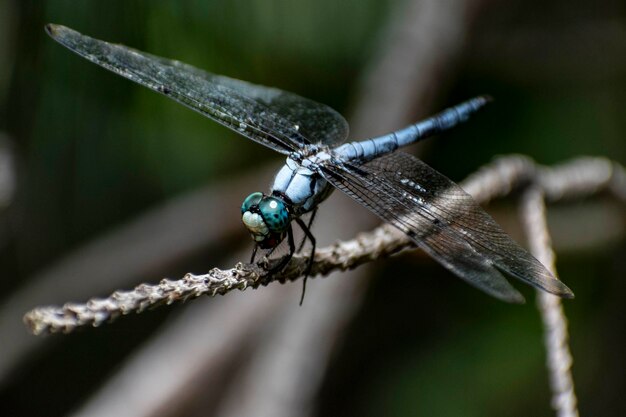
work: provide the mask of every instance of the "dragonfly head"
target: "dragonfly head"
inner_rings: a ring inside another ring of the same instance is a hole
[[[289,211],[287,205],[282,199],[267,195],[260,192],[256,192],[249,195],[244,201],[241,208],[242,216],[242,220],[257,245],[263,249],[270,249],[276,247],[285,238],[290,220]]]

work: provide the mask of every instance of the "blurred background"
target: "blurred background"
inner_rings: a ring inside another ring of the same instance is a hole
[[[473,289],[416,251],[323,279],[311,280],[303,308],[298,307],[300,282],[166,307],[65,336],[36,337],[28,334],[20,316],[36,305],[78,301],[189,272],[201,273],[248,259],[252,244],[239,221],[239,205],[251,191],[266,190],[282,158],[177,104],[81,59],[50,39],[42,28],[48,22],[63,24],[91,36],[179,60],[216,73],[289,90],[332,106],[351,121],[352,140],[385,133],[476,94],[490,93],[497,101],[465,126],[410,150],[457,182],[500,154],[521,153],[550,166],[581,155],[605,156],[626,164],[626,5],[623,1],[455,0],[227,0],[153,2],[144,0],[0,1],[0,415],[15,416],[108,415],[200,416],[358,415],[363,416],[548,416],[552,413],[540,322],[531,288],[521,288],[529,301],[523,307],[503,304]],[[548,208],[560,276],[576,294],[576,300],[564,302],[569,321],[576,389],[582,415],[626,416],[625,310],[623,300],[626,270],[623,208],[607,195]],[[379,221],[338,192],[321,209],[313,230],[322,246],[374,227]],[[486,208],[519,241],[523,241],[514,196]]]

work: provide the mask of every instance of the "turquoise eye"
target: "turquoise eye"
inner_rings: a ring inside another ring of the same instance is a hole
[[[279,233],[285,231],[289,222],[289,214],[285,203],[279,199],[271,197],[265,197],[259,204],[259,209],[264,220],[267,226],[270,231]]]
[[[263,194],[260,192],[255,192],[251,194],[244,200],[241,209],[242,214],[249,210],[250,208],[251,207],[259,204],[263,197]]]

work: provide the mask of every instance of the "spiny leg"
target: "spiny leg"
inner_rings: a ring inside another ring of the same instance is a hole
[[[253,249],[250,263],[253,264],[255,260],[256,254],[258,249],[258,245],[256,243]]]
[[[317,212],[318,207],[315,207],[312,211],[308,221],[308,223],[306,227],[307,230],[310,230],[311,227],[314,219]],[[307,238],[306,234],[305,234],[298,248],[297,252],[301,252],[303,248]]]
[[[310,231],[310,230],[300,218],[296,218],[295,220],[297,224],[298,224],[305,234],[305,238],[307,238],[311,241],[312,247],[307,267],[305,271],[303,282],[303,286],[302,293],[300,301],[300,305],[302,305],[305,293],[306,287],[306,282],[312,268],[316,246],[316,240]]]

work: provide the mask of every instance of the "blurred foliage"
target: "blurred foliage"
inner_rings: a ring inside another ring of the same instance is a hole
[[[4,295],[73,248],[177,194],[255,167],[278,157],[173,102],[88,63],[53,42],[43,32],[44,22],[60,23],[97,38],[125,44],[158,55],[175,58],[213,72],[282,88],[327,103],[345,113],[363,68],[373,56],[394,7],[401,7],[403,1],[367,0],[236,0],[222,1],[52,0],[45,2],[1,0],[0,11],[0,129],[14,140],[20,163],[18,194],[13,208],[15,237],[0,252],[3,275],[0,290]],[[401,262],[382,261],[378,280],[336,359],[320,396],[320,415],[551,416],[538,317],[532,308],[511,307],[497,302],[452,279],[438,268],[420,265],[423,276],[413,277],[414,264],[406,255]],[[614,51],[626,51],[626,30],[611,42],[588,46],[586,35],[596,40],[611,23],[626,28],[623,3],[617,1],[545,2],[520,0],[496,3],[480,23],[459,68],[455,89],[441,101],[449,104],[479,93],[491,93],[497,102],[468,125],[428,144],[424,159],[457,181],[499,153],[525,153],[542,163],[555,163],[581,154],[604,155],[626,163],[626,60]],[[624,390],[624,337],[620,296],[625,284],[606,277],[625,277],[623,246],[561,257],[559,268],[579,297],[565,305],[572,324],[575,375],[583,415],[619,415],[616,393]],[[112,330],[73,337],[71,353],[48,352],[46,358],[56,357],[57,368],[41,357],[0,393],[2,415],[63,415],[82,401],[156,324],[137,332],[135,318]],[[74,376],[48,395],[39,393],[34,403],[31,394],[57,378],[59,372]],[[609,51],[602,62],[590,58],[603,46]],[[103,360],[85,370],[93,354]],[[391,289],[383,283],[390,279],[402,282]],[[570,42],[560,46],[554,38]]]

